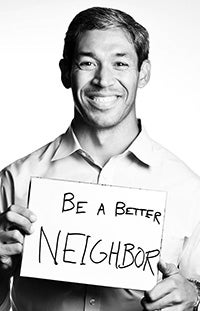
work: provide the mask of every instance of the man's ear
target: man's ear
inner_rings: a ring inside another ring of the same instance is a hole
[[[66,59],[61,59],[59,63],[59,65],[61,72],[61,80],[63,84],[67,89],[71,87],[71,83],[70,74],[69,65]]]
[[[139,74],[139,78],[138,87],[142,88],[143,87],[147,84],[150,78],[151,69],[151,65],[149,60],[144,60],[141,66]]]

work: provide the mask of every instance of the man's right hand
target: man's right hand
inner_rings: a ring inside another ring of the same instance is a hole
[[[23,248],[24,236],[33,232],[33,224],[36,220],[36,217],[33,212],[26,208],[16,205],[12,205],[8,210],[0,215],[0,272],[7,272],[11,275],[15,268],[15,265],[13,259],[17,256],[14,256],[22,253]]]

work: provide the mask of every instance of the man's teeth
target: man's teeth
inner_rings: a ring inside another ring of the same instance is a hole
[[[98,103],[108,103],[113,101],[116,100],[117,96],[112,96],[102,97],[96,96],[98,97],[92,97],[92,100]]]

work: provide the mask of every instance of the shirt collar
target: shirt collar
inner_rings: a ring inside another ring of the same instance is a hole
[[[59,160],[65,157],[69,156],[75,152],[82,149],[78,140],[72,128],[72,126],[70,126],[66,132],[66,133],[63,134],[62,137],[60,144],[53,157],[52,156],[52,161]]]
[[[148,135],[145,129],[141,126],[141,130],[138,135],[135,139],[131,144],[127,150],[128,151],[132,153],[138,159],[145,164],[149,166],[153,166],[151,165],[155,164],[155,155],[153,151],[153,144],[151,139]]]
[[[142,162],[149,166],[151,166],[155,161],[153,152],[152,141],[148,135],[146,131],[141,125],[139,119],[139,124],[141,129],[138,135],[125,152],[125,153],[130,152]],[[66,132],[67,133],[63,134],[61,142],[53,157],[52,156],[52,161],[59,160],[65,157],[69,156],[75,152],[80,150],[84,151],[80,145],[80,144],[72,128],[72,126],[70,126]]]

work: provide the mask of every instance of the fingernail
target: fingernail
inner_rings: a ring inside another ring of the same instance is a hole
[[[32,224],[29,230],[29,232],[31,235],[34,231],[34,226]]]
[[[37,219],[36,215],[34,214],[33,213],[30,217],[30,221],[33,222],[35,222]]]

